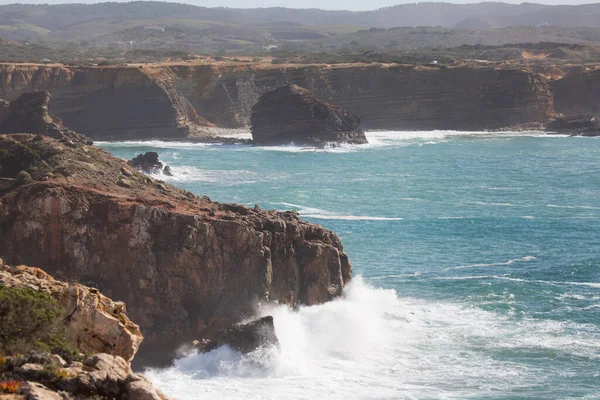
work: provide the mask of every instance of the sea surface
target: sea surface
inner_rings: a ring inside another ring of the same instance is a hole
[[[370,132],[368,145],[331,147],[323,149],[291,146],[269,147],[151,142],[99,143],[115,155],[128,159],[141,152],[155,150],[176,175],[160,179],[217,201],[241,203],[266,209],[297,210],[302,217],[338,232],[354,267],[354,278],[341,300],[293,311],[281,306],[261,309],[264,314],[273,314],[282,350],[263,349],[245,357],[227,348],[176,360],[172,368],[145,371],[167,395],[181,399],[600,399],[600,140],[596,138],[433,131],[429,132]]]

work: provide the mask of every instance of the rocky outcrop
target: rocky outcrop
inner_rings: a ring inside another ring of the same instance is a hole
[[[115,302],[100,293],[97,289],[88,287],[75,283],[71,284],[54,280],[50,275],[40,269],[25,266],[9,267],[0,260],[0,285],[8,287],[25,287],[48,294],[57,300],[63,311],[61,318],[66,327],[67,338],[73,347],[85,352],[100,353],[106,353],[117,356],[129,361],[134,357],[143,338],[138,326],[129,320],[125,312],[125,304],[121,302]]]
[[[0,133],[34,133],[58,139],[67,140],[73,142],[81,142],[90,141],[85,137],[65,127],[59,119],[49,115],[48,108],[50,101],[50,93],[46,91],[33,92],[25,93],[9,103],[0,100]]]
[[[365,144],[367,140],[363,131],[359,129],[360,119],[347,111],[316,98],[307,90],[292,84],[264,93],[253,107],[251,120],[253,141],[257,144],[273,145],[294,143],[301,144],[322,145],[329,142],[338,143]]]
[[[0,354],[0,381],[5,384],[0,386],[0,399],[5,392],[13,393],[16,398],[33,399],[53,399],[112,398],[139,400],[163,400],[167,399],[144,376],[132,373],[130,363],[143,338],[138,327],[126,316],[124,303],[111,300],[95,289],[80,284],[57,281],[41,269],[22,265],[14,267],[7,266],[0,259],[0,287],[24,289],[42,293],[57,301],[53,307],[63,311],[56,313],[52,322],[39,319],[60,328],[61,336],[53,340],[67,341],[66,359],[47,350],[27,350],[20,354]],[[50,348],[49,344],[31,344],[31,348]],[[35,316],[35,310],[20,309],[26,315],[29,310]],[[6,333],[11,331],[4,330],[4,339],[12,340]],[[40,303],[30,303],[29,307],[40,307]],[[5,316],[4,321],[10,321],[10,317]],[[30,325],[31,330],[36,325]]]
[[[580,67],[574,69],[568,73],[562,78],[551,82],[551,86],[554,98],[556,112],[566,115],[581,115],[590,114],[600,118],[600,68],[590,68]]]
[[[238,324],[232,327],[219,332],[213,340],[205,341],[194,341],[197,350],[204,352],[210,351],[224,345],[228,346],[242,353],[249,353],[261,347],[279,346],[279,341],[275,333],[274,322],[272,316],[267,316],[245,323]]]
[[[598,117],[589,114],[587,115],[582,115],[558,117],[548,123],[545,129],[551,133],[567,134],[577,136],[600,136],[600,121]]]
[[[412,66],[400,65],[277,65],[237,64],[170,65],[136,67],[63,67],[0,65],[0,96],[10,100],[28,90],[50,90],[54,96],[50,111],[61,118],[67,126],[96,140],[114,140],[198,137],[205,141],[211,139],[201,130],[210,125],[228,128],[249,127],[253,106],[264,93],[292,83],[311,91],[315,96],[361,117],[363,129],[451,129],[464,130],[493,129],[536,121],[545,121],[554,116],[553,97],[548,84],[542,76],[521,68]]]
[[[302,221],[295,212],[264,211],[240,205],[220,204],[173,187],[136,171],[129,171],[126,178],[122,171],[129,168],[125,162],[94,146],[85,145],[74,147],[48,138],[32,135],[1,135],[0,140],[0,185],[0,254],[12,265],[24,264],[38,266],[59,279],[93,284],[107,296],[127,304],[129,317],[139,325],[145,337],[136,360],[141,364],[153,361],[168,361],[179,344],[199,338],[213,338],[218,331],[254,315],[256,302],[276,301],[290,305],[323,303],[342,294],[343,287],[351,278],[351,267],[340,240],[334,233],[320,226]],[[27,171],[31,180],[17,182],[18,171]],[[23,154],[16,160],[12,154]]]
[[[65,361],[59,355],[33,352],[29,354],[3,357],[0,367],[0,376],[10,379],[12,390],[18,398],[46,400],[105,399],[143,400],[168,400],[165,396],[159,391],[142,375],[133,373],[128,362],[121,357],[102,353],[93,355],[80,361]]]
[[[154,152],[146,152],[146,153],[138,155],[127,163],[134,168],[147,174],[151,174],[162,173],[171,177],[172,173],[169,166],[163,166],[163,162],[160,162],[158,153]]]

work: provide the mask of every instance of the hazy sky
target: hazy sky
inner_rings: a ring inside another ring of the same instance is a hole
[[[179,0],[177,2],[209,7],[217,7],[221,6],[226,7],[240,8],[271,7],[276,6],[294,8],[308,8],[358,10],[369,10],[404,3],[412,3],[416,1],[388,0],[371,0],[369,1],[359,0],[254,0]],[[0,4],[22,3],[35,4],[46,3],[50,4],[73,3],[97,3],[100,1],[94,0],[0,0]],[[572,4],[595,3],[599,0],[585,1],[587,0],[544,0],[540,1],[529,1],[545,4]],[[457,3],[472,3],[477,1],[459,0],[445,0],[446,2]],[[520,3],[520,0],[514,1],[506,0],[503,2],[512,3]]]

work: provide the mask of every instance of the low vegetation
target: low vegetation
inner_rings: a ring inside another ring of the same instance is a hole
[[[6,355],[23,354],[32,351],[46,351],[58,354],[67,359],[71,359],[78,353],[67,343],[65,327],[61,317],[61,309],[56,300],[47,294],[25,287],[12,287],[0,286],[0,355]]]

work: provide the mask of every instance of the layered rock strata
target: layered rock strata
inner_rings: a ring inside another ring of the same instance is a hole
[[[492,129],[538,121],[545,121],[554,116],[553,96],[546,80],[540,75],[521,68],[467,67],[435,67],[392,65],[306,65],[216,64],[192,65],[187,64],[135,67],[64,67],[0,65],[0,96],[10,100],[24,92],[32,90],[50,90],[54,96],[50,111],[61,118],[70,127],[97,140],[113,140],[198,137],[204,140],[211,140],[201,129],[212,124],[226,129],[250,126],[251,110],[262,94],[293,83],[309,90],[317,97],[361,117],[363,129],[450,129],[465,130]]]
[[[127,163],[94,146],[84,145],[73,147],[49,138],[32,135],[1,135],[0,141],[0,190],[0,252],[10,264],[25,264],[38,266],[60,279],[93,284],[110,298],[126,302],[130,318],[139,324],[146,338],[140,349],[141,362],[147,362],[152,355],[159,361],[167,361],[177,345],[200,337],[211,338],[216,332],[252,315],[258,302],[275,301],[292,305],[322,303],[342,294],[343,287],[351,279],[351,267],[340,240],[334,233],[320,226],[302,221],[295,212],[264,211],[235,204],[220,204],[168,185],[136,171],[128,170]],[[16,180],[21,170],[30,175],[30,180]],[[10,155],[17,153],[23,155],[17,159]]]
[[[251,120],[253,141],[257,144],[288,144],[292,142],[296,144],[302,144],[321,145],[329,142],[342,143],[363,144],[367,142],[364,132],[359,129],[360,119],[342,108],[336,107],[315,97],[307,90],[292,84],[277,89],[263,94],[253,108]]]

